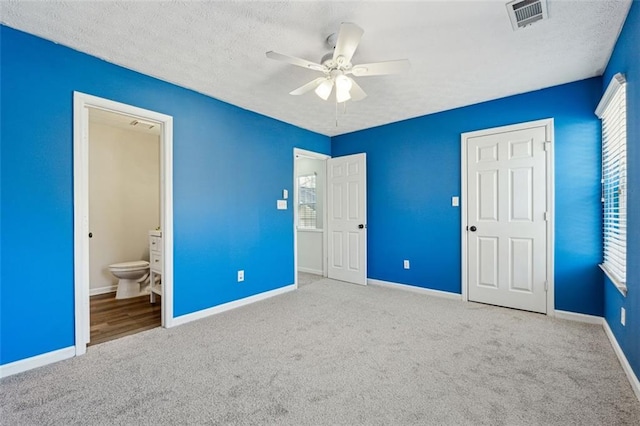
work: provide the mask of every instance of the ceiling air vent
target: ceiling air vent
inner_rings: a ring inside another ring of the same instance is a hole
[[[547,4],[547,0],[515,0],[506,4],[506,5],[513,29],[516,30],[524,27],[540,20],[548,18]]]
[[[155,123],[145,121],[136,119],[135,119],[129,123],[131,126],[138,127],[143,127],[149,130],[154,128],[155,127]]]

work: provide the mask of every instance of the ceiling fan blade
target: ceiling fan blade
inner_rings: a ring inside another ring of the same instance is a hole
[[[314,89],[318,86],[324,81],[326,81],[326,77],[319,77],[308,83],[294,90],[289,93],[291,95],[301,95],[310,91]]]
[[[339,32],[332,60],[337,61],[341,55],[344,59],[344,64],[349,63],[362,37],[364,30],[355,24],[351,23],[342,23]]]
[[[326,67],[320,64],[314,63],[310,61],[300,58],[290,56],[282,54],[273,51],[269,51],[265,53],[268,58],[285,62],[301,67],[323,72],[327,71]]]
[[[351,81],[352,85],[350,90],[351,100],[356,101],[358,101],[363,99],[368,96],[367,95],[361,87],[351,78],[349,78]]]
[[[379,75],[398,74],[407,71],[410,67],[410,62],[406,58],[401,60],[397,60],[365,64],[361,64],[353,66],[351,73],[356,76],[372,76]]]

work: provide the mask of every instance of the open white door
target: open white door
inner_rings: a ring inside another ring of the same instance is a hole
[[[366,285],[367,267],[366,184],[366,154],[362,153],[341,157],[327,159],[328,213],[328,277],[334,279],[362,285]]]
[[[547,150],[551,148],[549,122],[535,123],[481,132],[466,137],[467,181],[466,225],[468,274],[468,300],[543,313],[548,311],[547,293],[549,281],[548,274],[550,209],[548,203],[548,186],[550,182],[547,166]]]

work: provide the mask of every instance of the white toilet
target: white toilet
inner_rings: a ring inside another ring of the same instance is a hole
[[[116,299],[123,299],[135,297],[147,294],[145,287],[145,285],[149,275],[149,262],[145,261],[134,261],[130,262],[126,262],[109,265],[109,269],[112,274],[119,279],[116,296]]]

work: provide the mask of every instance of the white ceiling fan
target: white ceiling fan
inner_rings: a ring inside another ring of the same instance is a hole
[[[359,77],[394,74],[402,73],[410,68],[410,62],[406,59],[354,65],[350,62],[365,31],[354,23],[342,23],[338,35],[333,34],[327,38],[327,42],[334,50],[322,57],[321,63],[316,63],[303,59],[282,54],[272,51],[265,52],[268,58],[282,61],[305,68],[324,73],[324,77],[319,77],[304,85],[290,92],[291,95],[301,95],[312,90],[323,100],[328,100],[335,86],[335,98],[337,103],[342,103],[351,100],[355,101],[363,99],[367,96],[360,86],[349,75]]]

